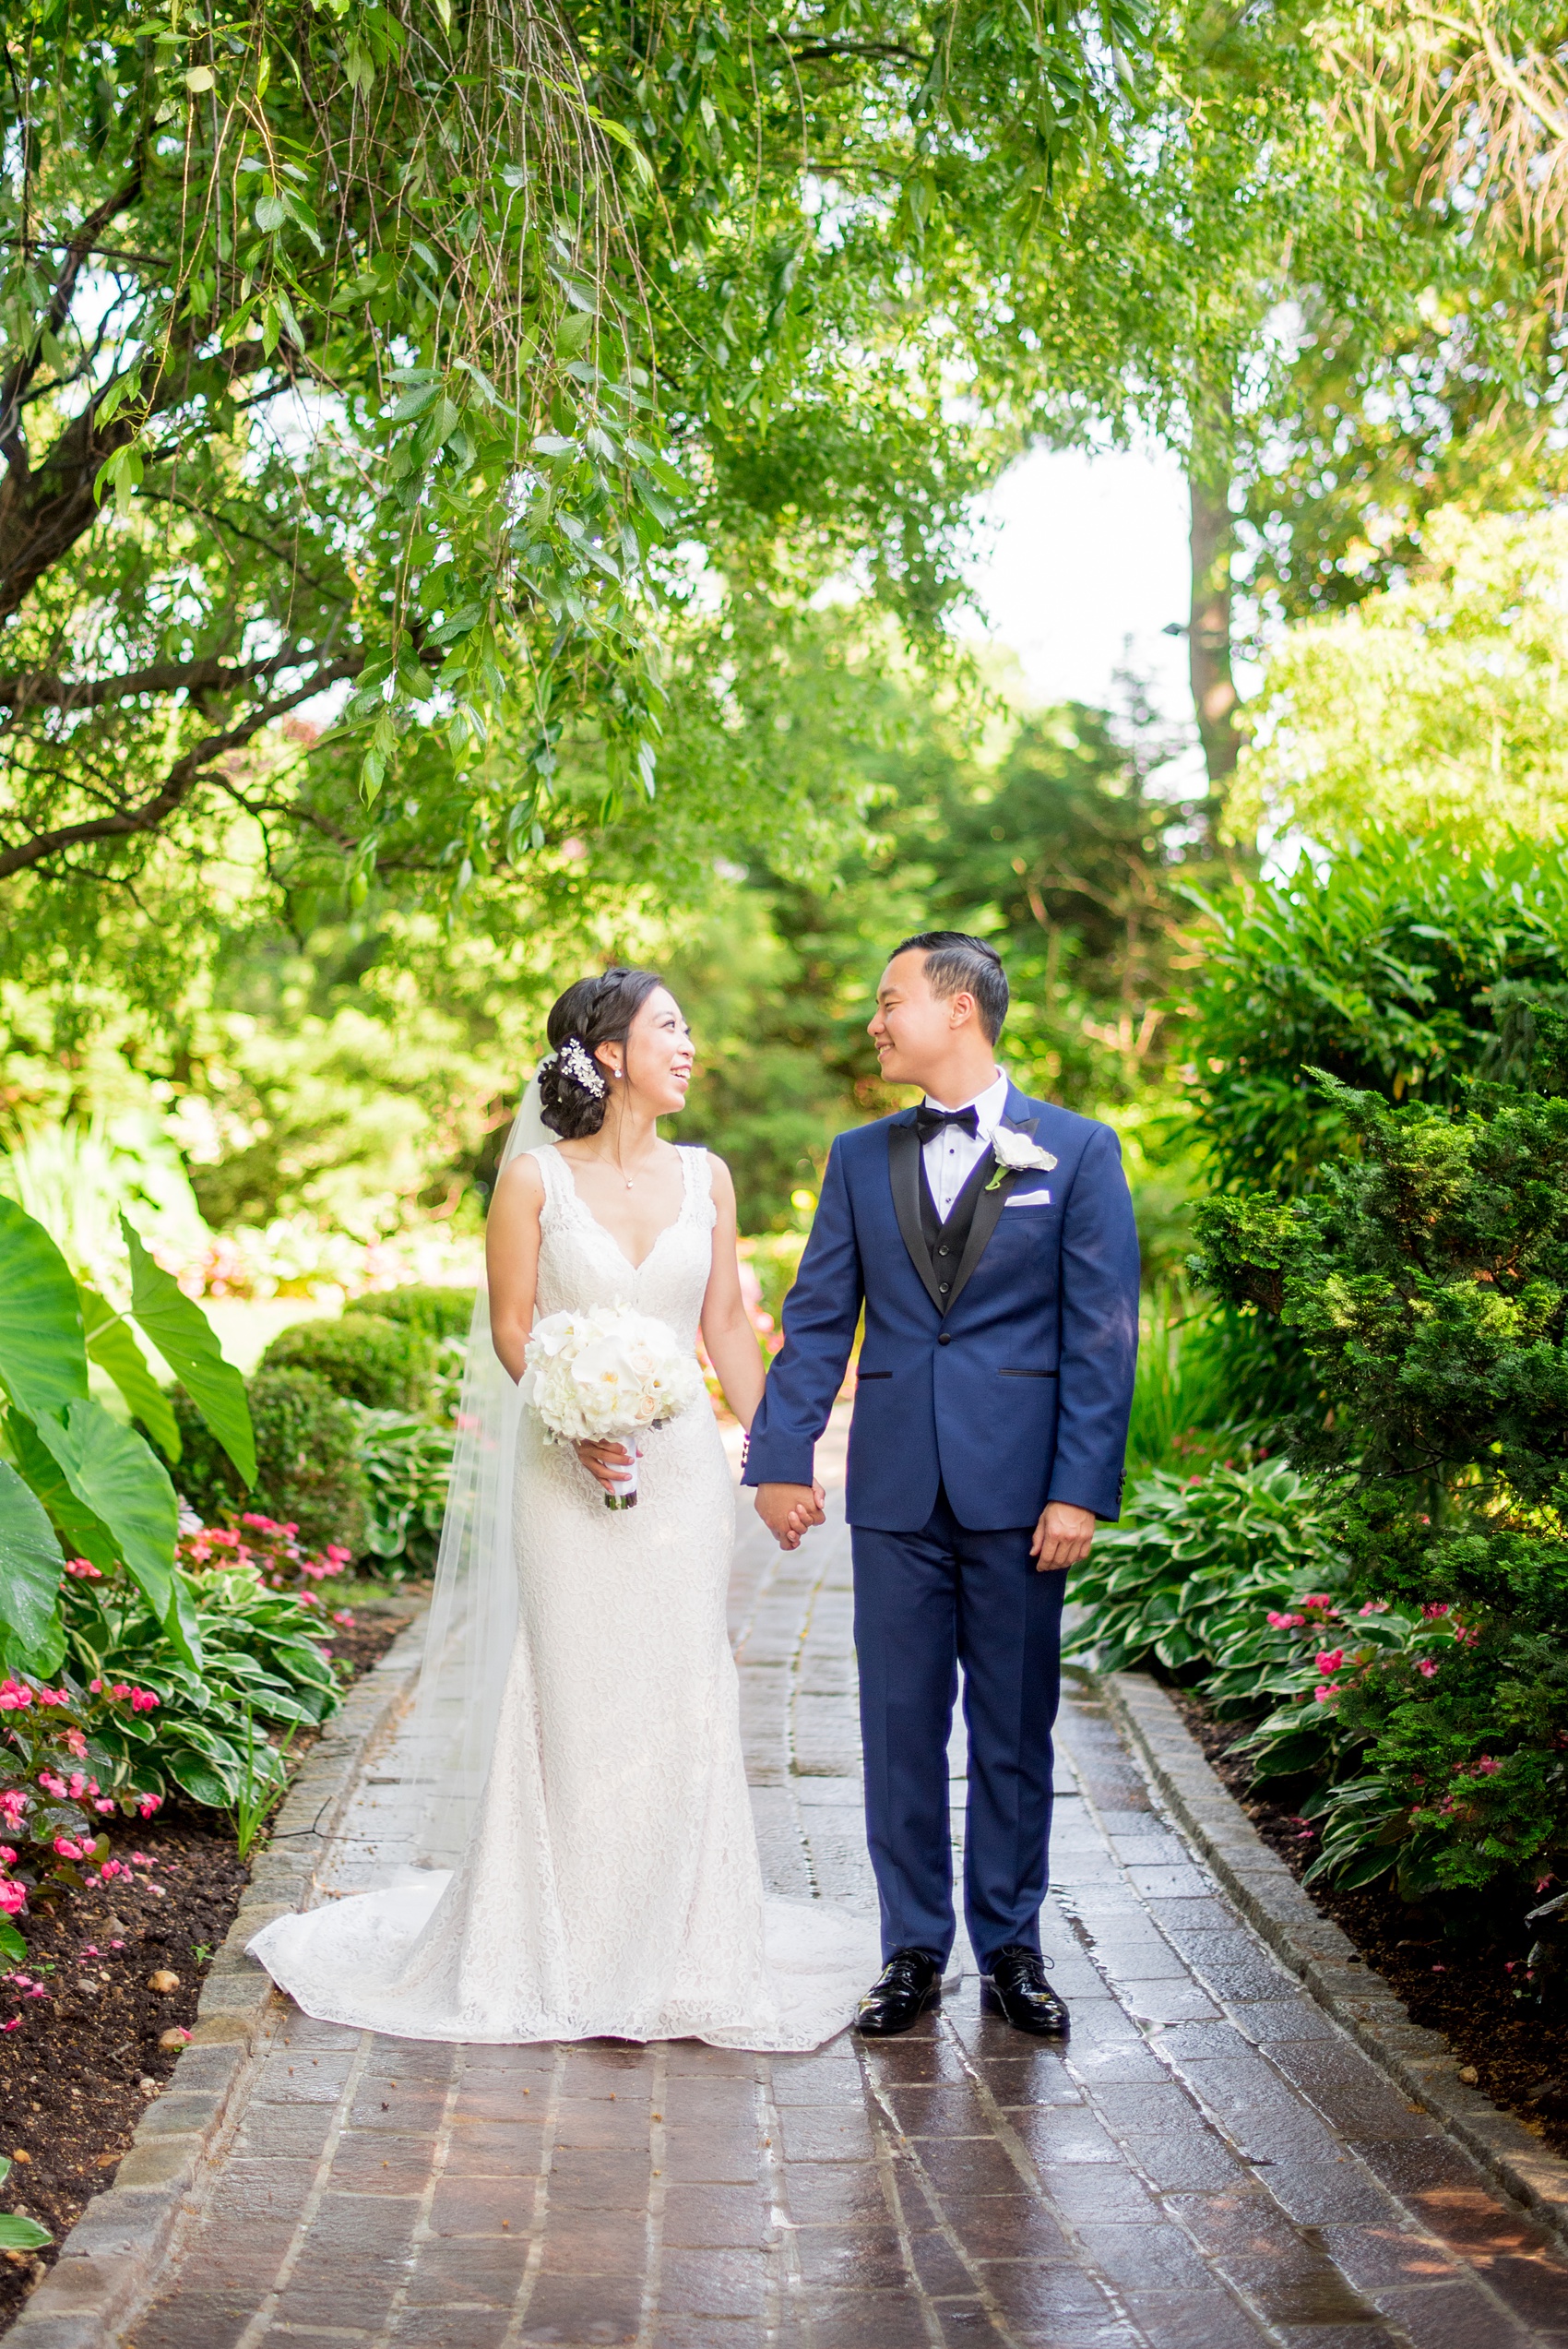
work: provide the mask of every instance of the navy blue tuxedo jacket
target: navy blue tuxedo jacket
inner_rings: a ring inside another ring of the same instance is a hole
[[[812,1231],[783,1313],[784,1337],[752,1429],[744,1482],[810,1483],[814,1451],[843,1378],[863,1305],[865,1320],[849,1447],[847,1512],[852,1525],[916,1532],[931,1519],[941,1484],[960,1523],[978,1531],[1033,1525],[1049,1499],[1075,1504],[1108,1520],[1118,1515],[1136,1349],[1139,1258],[1133,1212],[1117,1138],[1109,1127],[1010,1089],[1004,1120],[1056,1157],[1054,1168],[1012,1174],[979,1197],[968,1243],[944,1299],[921,1227],[921,1157],[913,1109],[836,1138]]]

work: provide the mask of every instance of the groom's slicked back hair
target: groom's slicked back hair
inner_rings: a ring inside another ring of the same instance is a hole
[[[926,953],[925,975],[933,994],[943,998],[966,991],[974,996],[987,1040],[994,1044],[1000,1035],[1009,1008],[1010,991],[1001,957],[987,942],[969,935],[949,931],[932,931],[907,937],[894,951],[894,957],[910,950]]]

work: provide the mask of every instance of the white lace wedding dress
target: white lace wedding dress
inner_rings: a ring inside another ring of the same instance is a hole
[[[736,1512],[732,1482],[712,1413],[699,1407],[645,1437],[636,1508],[613,1512],[571,1450],[547,1446],[525,1413],[513,1504],[520,1618],[496,1744],[473,1830],[457,1872],[275,1920],[248,1945],[280,1986],[315,2017],[413,2038],[501,2043],[610,2036],[637,2041],[688,2036],[746,2049],[800,2050],[818,2045],[842,2029],[880,1963],[875,1923],[823,1904],[765,1900],[741,1749],[738,1678],[726,1637],[725,1600]],[[683,1210],[636,1270],[578,1198],[567,1162],[550,1145],[534,1151],[545,1186],[537,1300],[540,1314],[621,1300],[665,1321],[694,1347],[710,1268],[713,1211],[707,1151],[683,1148]]]

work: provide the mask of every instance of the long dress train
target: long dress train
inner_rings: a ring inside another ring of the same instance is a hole
[[[742,1760],[738,1678],[726,1635],[725,1605],[735,1518],[734,1488],[712,1413],[699,1407],[645,1437],[636,1508],[612,1512],[571,1450],[549,1446],[524,1413],[513,1508],[520,1615],[498,1735],[474,1826],[457,1871],[274,1921],[248,1945],[279,1985],[313,2016],[410,2037],[484,2042],[695,2036],[721,2045],[779,2050],[813,2048],[841,2030],[879,1962],[875,1922],[823,1904],[765,1900]],[[694,1347],[710,1269],[714,1216],[707,1151],[683,1148],[683,1209],[636,1269],[578,1198],[567,1162],[550,1145],[534,1151],[545,1186],[537,1303],[541,1315],[621,1300],[663,1320]]]

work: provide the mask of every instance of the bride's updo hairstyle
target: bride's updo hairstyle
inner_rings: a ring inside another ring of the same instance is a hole
[[[597,979],[584,979],[566,990],[552,1006],[546,1026],[551,1053],[539,1070],[540,1111],[544,1123],[563,1139],[583,1139],[600,1131],[613,1079],[595,1055],[598,1045],[625,1042],[634,1019],[647,996],[664,983],[656,972],[614,965]]]

